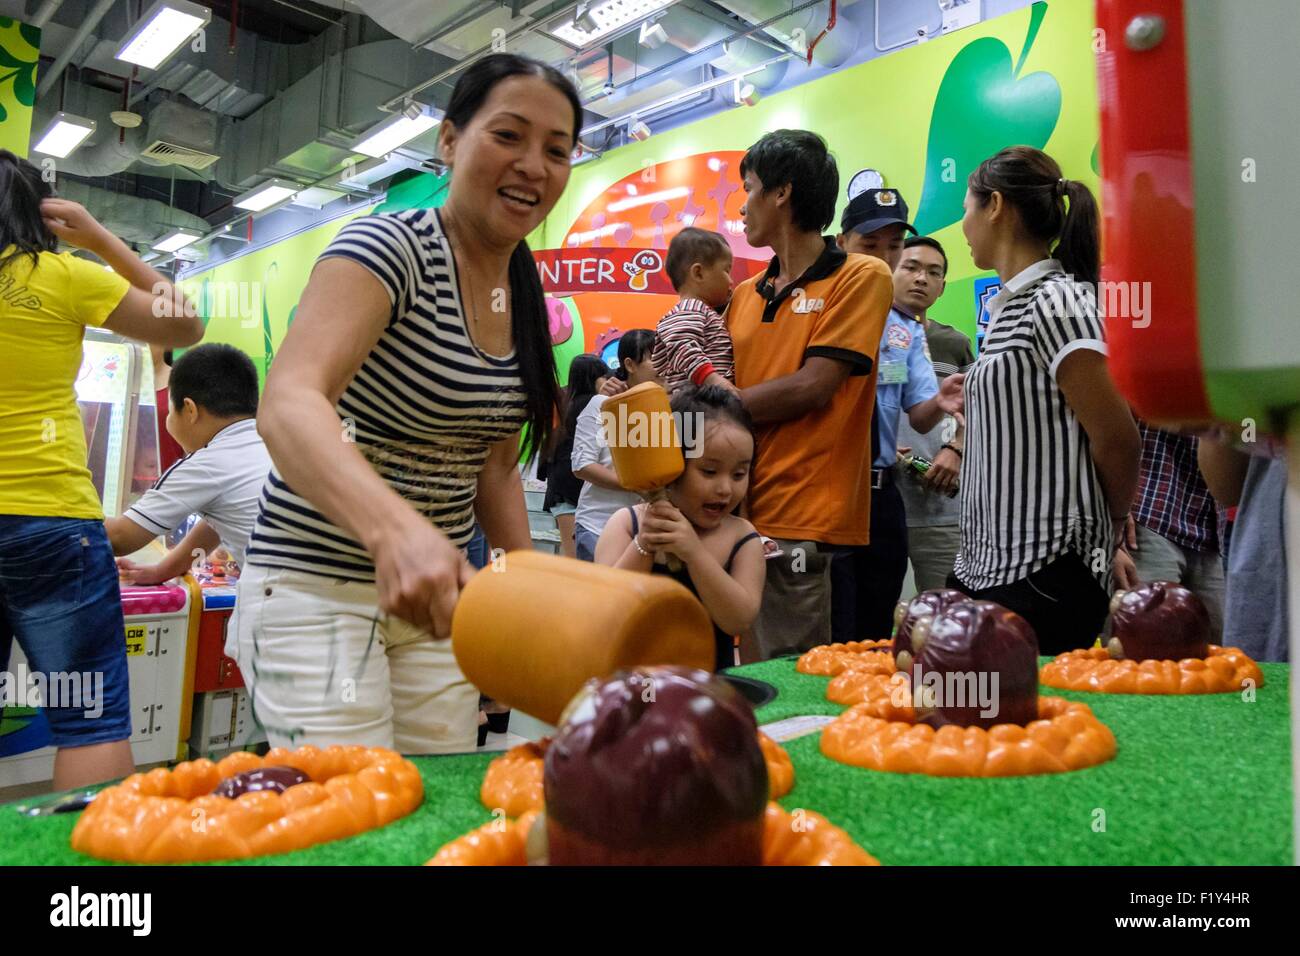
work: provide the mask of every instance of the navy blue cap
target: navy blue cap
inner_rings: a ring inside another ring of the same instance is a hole
[[[893,223],[901,223],[914,234],[918,232],[908,221],[908,207],[898,190],[887,188],[866,189],[850,201],[842,216],[841,232],[867,234]]]

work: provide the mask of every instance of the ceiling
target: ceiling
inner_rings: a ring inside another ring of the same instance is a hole
[[[339,173],[358,156],[347,147],[357,135],[411,99],[436,109],[445,105],[461,69],[496,42],[564,69],[578,82],[586,110],[584,146],[596,151],[621,146],[633,119],[649,120],[657,129],[735,105],[727,76],[754,69],[745,79],[770,92],[874,55],[876,0],[838,0],[836,26],[807,58],[797,35],[813,38],[826,27],[831,0],[671,0],[652,16],[667,36],[657,47],[639,42],[643,16],[588,45],[565,41],[566,29],[581,10],[576,0],[205,0],[213,14],[199,51],[185,46],[157,70],[131,73],[113,54],[149,0],[0,0],[0,14],[28,21],[52,4],[57,7],[43,30],[38,81],[50,84],[38,96],[32,128],[38,132],[58,109],[97,120],[96,134],[60,165],[60,176],[83,184],[91,201],[102,193],[141,199],[141,216],[158,214],[151,201],[160,201],[215,228],[242,218],[230,199],[272,176],[354,192],[382,189],[384,180],[361,187],[338,186]],[[937,0],[880,0],[880,16],[897,29],[938,28]],[[149,147],[159,141],[216,158],[203,170],[151,159]],[[409,166],[434,164],[436,129],[400,150]],[[129,222],[131,203],[113,202],[123,234],[147,231],[148,221]],[[108,115],[123,108],[142,117],[138,129],[120,130]],[[591,6],[645,3],[649,0],[592,0]],[[985,0],[985,5],[1022,5],[1028,0]]]

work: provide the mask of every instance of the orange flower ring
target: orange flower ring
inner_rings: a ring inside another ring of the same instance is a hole
[[[1086,705],[1053,697],[1039,697],[1039,719],[1024,726],[1002,723],[991,728],[948,726],[937,729],[916,722],[912,707],[895,707],[889,696],[875,697],[851,708],[822,730],[821,749],[826,756],[841,763],[882,771],[948,777],[996,777],[1042,774],[1081,769],[1111,760],[1117,751],[1114,736]]]
[[[306,746],[290,751],[276,747],[263,757],[239,751],[216,763],[206,759],[180,763],[170,771],[161,768],[133,776],[100,792],[76,823],[71,840],[72,849],[105,860],[142,863],[191,862],[246,858],[293,851],[378,828],[409,814],[423,801],[423,782],[415,766],[391,750],[358,746],[319,748]],[[293,766],[312,779],[280,792],[264,791],[246,793],[233,800],[212,793],[222,779],[260,767]]]
[[[1040,674],[1040,684],[1063,689],[1120,694],[1185,695],[1241,691],[1247,680],[1253,681],[1256,688],[1264,685],[1264,677],[1256,663],[1240,649],[1210,645],[1209,656],[1203,659],[1189,658],[1178,661],[1158,660],[1133,661],[1112,659],[1104,648],[1093,648],[1063,653],[1043,667]]]
[[[502,809],[507,817],[519,817],[530,811],[539,810],[544,805],[543,788],[544,758],[549,739],[516,746],[492,761],[485,774],[480,791],[481,802],[491,810]],[[777,799],[789,793],[794,784],[794,768],[788,753],[767,735],[760,732],[758,738],[768,769],[770,799]]]
[[[868,641],[833,644],[816,647],[800,656],[796,664],[796,670],[800,673],[821,676],[835,676],[848,667],[861,667],[881,673],[891,673],[895,670],[892,649],[892,641]]]
[[[775,803],[769,803],[765,812],[765,827],[763,839],[763,860],[765,866],[865,866],[880,865],[877,860],[852,841],[848,834],[815,812],[804,810],[788,813]],[[513,822],[493,821],[443,846],[426,866],[522,866],[527,864],[526,837],[539,813],[534,809]]]
[[[826,697],[831,702],[849,705],[864,703],[884,697],[888,698],[893,694],[900,680],[906,681],[906,676],[895,673],[881,673],[876,670],[850,666],[833,678],[827,686]],[[910,697],[910,680],[906,685],[906,695]]]

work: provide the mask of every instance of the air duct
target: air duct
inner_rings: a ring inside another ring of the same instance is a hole
[[[723,73],[737,74],[773,57],[776,53],[771,46],[749,37],[744,37],[737,40],[723,44],[721,55],[712,61],[712,65]],[[772,92],[784,78],[788,68],[788,59],[771,64],[758,72],[747,74],[744,79],[762,92]]]
[[[61,197],[80,203],[107,229],[127,242],[138,243],[150,242],[168,230],[178,228],[194,229],[205,234],[213,229],[206,220],[174,208],[160,201],[111,191],[76,181],[60,179],[56,188]]]
[[[82,147],[66,158],[57,160],[57,171],[62,174],[91,178],[107,177],[124,172],[139,160],[144,143],[144,134],[141,128],[122,130],[110,126],[104,133],[100,142],[88,147]]]
[[[826,1],[776,20],[764,30],[785,45],[806,50],[828,25],[831,3]],[[813,51],[813,63],[824,68],[838,67],[848,60],[857,49],[859,38],[858,25],[844,15],[844,8],[851,5],[855,0],[838,0],[839,13],[835,28],[820,38]],[[791,9],[791,0],[715,0],[717,5],[753,23],[764,22]]]

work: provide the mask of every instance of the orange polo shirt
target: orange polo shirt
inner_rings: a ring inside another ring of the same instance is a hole
[[[826,250],[800,278],[774,295],[771,284],[780,267],[774,257],[766,273],[748,279],[736,288],[725,316],[734,346],[736,385],[742,389],[795,373],[810,356],[846,361],[853,369],[826,406],[795,419],[759,426],[749,496],[750,520],[760,532],[772,537],[846,545],[869,544],[870,493],[872,457],[871,424],[876,392],[876,358],[893,295],[892,275],[884,262],[874,257],[844,253],[828,238]]]

